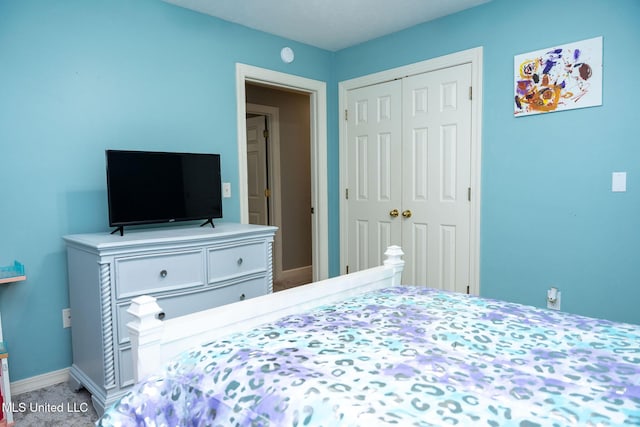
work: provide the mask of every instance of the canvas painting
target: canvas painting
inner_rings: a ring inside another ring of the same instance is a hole
[[[540,50],[515,56],[514,63],[515,98],[514,113],[516,117],[521,116],[551,112],[602,105],[602,37],[590,39],[555,47]]]

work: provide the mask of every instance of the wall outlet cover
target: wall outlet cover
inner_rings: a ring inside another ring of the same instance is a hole
[[[62,310],[62,312],[63,328],[67,328],[71,327],[71,308],[67,308]]]
[[[547,308],[549,309],[556,310],[560,310],[561,298],[561,292],[557,291],[555,300],[553,301],[548,298],[547,299]]]

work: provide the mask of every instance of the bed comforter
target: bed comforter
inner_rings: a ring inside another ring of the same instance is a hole
[[[323,307],[195,348],[166,366],[164,371],[136,385],[133,391],[121,398],[97,423],[102,426],[371,426],[543,426],[609,426],[640,425],[640,327],[426,288],[403,286],[368,293],[331,306]]]

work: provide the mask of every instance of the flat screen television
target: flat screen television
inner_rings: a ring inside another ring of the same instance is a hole
[[[106,164],[109,222],[110,227],[117,227],[113,232],[119,231],[122,236],[124,226],[206,219],[202,225],[210,224],[214,227],[213,218],[222,218],[220,154],[164,152],[116,150],[106,150]]]

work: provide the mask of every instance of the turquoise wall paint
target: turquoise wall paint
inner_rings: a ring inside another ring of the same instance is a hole
[[[27,266],[28,282],[0,286],[0,301],[5,337],[10,346],[10,373],[12,382],[67,367],[71,364],[70,332],[62,327],[61,309],[68,306],[66,259],[62,236],[67,234],[108,231],[104,161],[105,148],[217,152],[223,156],[222,178],[238,189],[235,64],[239,62],[328,82],[331,78],[333,53],[242,27],[155,0],[66,0],[62,2],[0,0],[0,224],[0,265],[7,265],[17,258]],[[237,190],[232,198],[224,200],[224,221],[239,221]],[[297,60],[288,65],[281,62],[279,52],[285,44],[294,47]],[[335,117],[335,106],[328,113]]]
[[[61,309],[67,306],[66,259],[61,235],[108,230],[103,152],[105,147],[220,152],[223,157],[223,178],[237,188],[235,65],[236,61],[327,82],[330,275],[339,274],[338,81],[479,46],[484,46],[483,186],[481,230],[481,286],[483,295],[540,306],[544,304],[544,291],[552,284],[563,290],[562,310],[640,324],[638,272],[634,265],[639,249],[640,177],[634,107],[631,101],[633,74],[640,61],[632,52],[640,40],[640,1],[617,0],[615,9],[605,0],[564,1],[540,0],[531,8],[509,0],[501,0],[338,52],[332,53],[221,21],[155,0],[68,0],[61,2],[0,0],[0,242],[0,266],[18,259],[27,265],[28,282],[0,286],[0,306],[6,338],[11,347],[11,379],[15,381],[70,366],[70,332],[61,328]],[[516,119],[512,115],[512,61],[515,54],[602,35],[604,39],[604,106]],[[628,193],[612,194],[609,190],[612,171],[628,171]],[[225,201],[225,221],[239,220],[239,200],[235,197]],[[286,44],[296,49],[296,60],[288,66],[279,61],[279,49]]]
[[[640,324],[640,271],[637,260],[640,255],[640,142],[637,129],[638,113],[635,104],[635,72],[640,66],[640,58],[637,54],[640,43],[640,1],[620,0],[613,3],[603,0],[543,0],[532,3],[496,0],[488,4],[339,52],[335,64],[336,79],[340,81],[482,45],[484,56],[481,236],[481,295],[544,307],[546,289],[555,284],[562,292],[562,311]],[[513,55],[603,35],[604,88],[603,106],[535,116],[513,118]],[[611,173],[615,171],[628,171],[628,192],[611,193]]]

